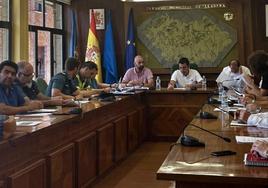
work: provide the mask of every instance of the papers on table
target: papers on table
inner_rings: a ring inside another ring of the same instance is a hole
[[[39,117],[42,116],[40,117],[50,115],[53,113],[34,113],[30,114],[20,114],[15,116],[26,117]]]
[[[257,137],[243,136],[237,136],[235,137],[237,142],[238,143],[252,143],[258,140],[263,140],[268,141],[268,138],[262,137]]]
[[[226,111],[231,112],[236,112],[238,110],[246,110],[246,108],[236,107],[228,107],[226,110]],[[215,112],[219,112],[224,111],[223,109],[219,108],[215,108],[214,110]]]
[[[249,125],[245,123],[243,123],[238,120],[232,120],[230,124],[232,126],[242,126],[246,127],[251,126],[253,127],[255,125]]]
[[[28,114],[37,113],[52,113],[57,111],[57,109],[39,109],[35,110],[27,112]]]
[[[183,88],[174,88],[174,90],[184,90],[182,91],[186,90],[190,90],[191,89]]]
[[[28,126],[26,127],[31,126],[35,126],[41,123],[41,121],[16,121],[16,125],[19,126]]]
[[[238,103],[234,103],[233,106],[240,107],[245,107],[245,105],[243,104]]]

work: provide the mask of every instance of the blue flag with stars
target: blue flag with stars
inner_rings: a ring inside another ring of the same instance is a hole
[[[105,71],[105,83],[110,83],[108,84],[116,83],[117,81],[118,76],[116,59],[115,52],[114,43],[112,25],[111,16],[111,12],[109,9],[106,20],[107,20],[106,25],[104,46],[103,61],[103,67]]]
[[[133,12],[132,7],[129,13],[128,23],[128,27],[127,36],[125,55],[125,69],[127,70],[133,66],[134,59],[136,55],[135,39],[134,32],[134,23]]]
[[[72,20],[71,31],[69,51],[69,57],[75,57],[77,54],[76,47],[77,49],[77,29],[76,18],[74,10],[73,9],[71,13],[72,15]]]

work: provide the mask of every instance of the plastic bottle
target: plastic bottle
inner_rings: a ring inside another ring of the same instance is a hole
[[[228,126],[229,122],[228,104],[228,97],[226,91],[223,89],[221,96],[221,108],[222,110],[221,115],[221,119],[222,127],[224,127]]]
[[[226,92],[223,88],[223,91],[221,93],[221,106],[223,109],[228,107],[228,97]]]
[[[159,76],[157,76],[156,81],[156,85],[155,86],[156,90],[161,90],[161,80]]]
[[[205,90],[207,89],[207,85],[206,78],[203,74],[202,81],[202,89]]]

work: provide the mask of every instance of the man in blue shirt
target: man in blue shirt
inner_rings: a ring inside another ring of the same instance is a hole
[[[8,61],[3,61],[0,65],[0,113],[9,115],[11,114],[15,114],[24,112],[41,108],[44,107],[42,103],[38,101],[25,101],[23,92],[20,90],[22,89],[15,85],[14,86],[14,82],[16,78],[16,74],[18,69],[17,64],[11,61],[7,60]]]

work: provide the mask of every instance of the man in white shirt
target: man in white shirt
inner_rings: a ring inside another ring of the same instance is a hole
[[[183,58],[180,59],[178,63],[179,65],[179,70],[174,71],[174,73],[172,74],[170,82],[167,89],[169,90],[173,90],[175,87],[176,86],[180,88],[187,88],[194,89],[198,87],[201,87],[201,84],[202,78],[198,71],[191,69],[190,70],[189,64],[190,64],[188,59],[183,57]]]
[[[229,66],[223,68],[222,72],[220,74],[216,80],[217,83],[222,83],[222,85],[228,88],[234,87],[235,88],[240,89],[238,88],[243,88],[245,85],[243,81],[241,76],[242,74],[247,75],[251,75],[250,71],[247,67],[240,65],[240,64],[239,60],[235,59],[236,60],[231,60]]]

